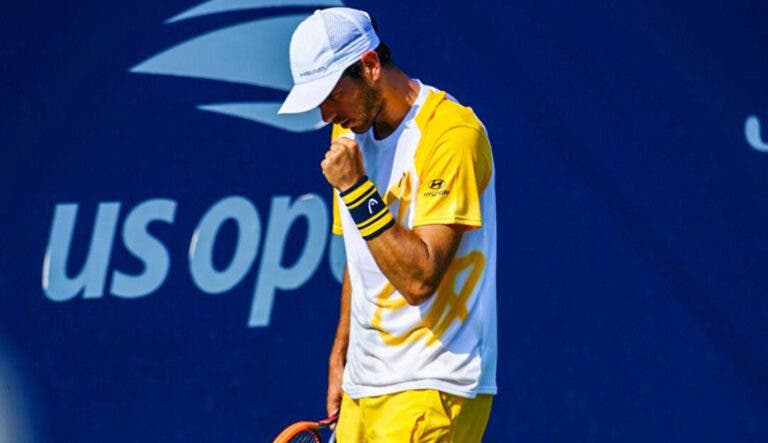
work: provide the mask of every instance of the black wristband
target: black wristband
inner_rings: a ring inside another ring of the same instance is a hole
[[[374,183],[366,176],[364,176],[350,188],[340,193],[341,197],[348,209],[361,234],[365,240],[371,240],[394,225],[394,219],[379,193]]]

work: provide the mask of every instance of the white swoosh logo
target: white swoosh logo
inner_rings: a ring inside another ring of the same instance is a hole
[[[290,89],[293,83],[289,68],[288,51],[290,38],[294,29],[309,14],[292,14],[256,20],[219,29],[184,41],[132,67],[129,72],[136,73],[187,77],[238,83],[286,91]],[[213,103],[197,105],[198,109],[247,119],[288,131],[299,132],[314,130],[324,125],[318,108],[304,114],[278,115],[276,111],[281,102],[259,102]],[[274,7],[315,5],[320,6],[339,6],[344,4],[339,0],[213,0],[201,4],[171,18],[165,23],[171,23],[190,18],[230,11]]]
[[[259,9],[274,7],[301,6],[343,6],[343,2],[339,0],[328,0],[324,1],[320,0],[211,0],[187,10],[167,20],[166,24],[191,18],[207,15],[238,10]]]
[[[757,116],[751,115],[746,120],[744,129],[746,138],[749,144],[756,150],[762,152],[768,152],[768,144],[762,140],[760,126],[760,122]]]

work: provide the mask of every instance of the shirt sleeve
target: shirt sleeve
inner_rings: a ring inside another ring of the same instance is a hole
[[[339,200],[338,191],[332,188],[332,233],[338,235],[343,235],[342,225],[340,216],[339,207]],[[331,133],[331,141],[335,140],[346,132],[341,126],[337,125],[333,125]]]
[[[416,196],[414,226],[434,224],[445,224],[462,225],[469,229],[482,227],[481,196],[489,181],[492,171],[492,159],[489,141],[482,127],[460,126],[449,129],[438,138],[436,145],[419,172],[419,186]]]
[[[336,235],[343,235],[343,231],[340,217],[339,206],[339,202],[338,191],[334,189],[332,195],[332,233]]]

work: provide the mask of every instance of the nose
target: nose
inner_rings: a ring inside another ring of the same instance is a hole
[[[336,114],[326,100],[326,101],[322,102],[319,107],[321,112],[321,116],[323,121],[327,123],[332,121],[336,116]]]

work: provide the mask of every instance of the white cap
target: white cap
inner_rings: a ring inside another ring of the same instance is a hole
[[[375,49],[379,44],[379,39],[374,30],[369,16],[366,12],[344,7],[335,7],[317,11],[298,25],[292,36],[290,44],[290,64],[294,85],[278,112],[280,114],[305,112],[317,107],[325,100],[337,83],[345,69],[357,62],[365,52]]]

